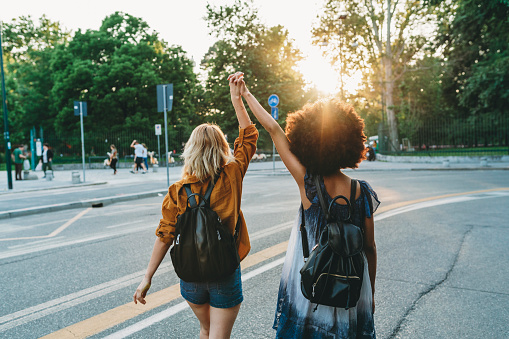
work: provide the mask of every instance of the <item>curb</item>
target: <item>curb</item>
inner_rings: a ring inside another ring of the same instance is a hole
[[[100,207],[119,202],[127,201],[157,196],[160,194],[166,195],[167,190],[156,190],[146,192],[122,195],[123,196],[113,196],[100,198],[96,198],[87,200],[65,203],[41,206],[30,208],[14,210],[4,212],[0,212],[0,220],[4,219],[37,214],[41,212],[49,212],[65,210],[79,208]]]
[[[101,185],[108,184],[108,182],[94,182],[92,183],[87,183],[75,184],[59,186],[45,187],[36,188],[17,191],[0,191],[0,195],[5,194],[14,194],[19,193],[32,192],[44,190],[53,190],[65,188],[84,187],[88,186]]]
[[[488,170],[509,170],[509,167],[499,167],[501,168],[493,167],[477,167],[473,168],[431,168],[427,169],[423,168],[414,168],[410,170],[413,171],[474,171],[481,170],[479,171]]]

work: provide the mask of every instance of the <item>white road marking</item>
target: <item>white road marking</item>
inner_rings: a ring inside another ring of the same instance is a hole
[[[31,307],[0,317],[0,332],[26,323],[85,302],[139,282],[145,271],[144,270],[89,288]],[[388,211],[375,216],[376,222],[393,216],[411,211],[445,204],[469,201],[480,199],[509,196],[509,191],[496,191],[495,192],[481,193],[463,196],[439,199],[418,203]],[[136,332],[183,310],[188,306],[185,302],[176,305],[169,309],[146,319],[142,325],[135,324],[111,335],[110,338],[122,338]],[[48,249],[72,245],[110,237],[118,236],[118,232],[110,232],[104,234],[57,244],[44,244],[35,250],[10,251],[14,253],[0,254],[0,259],[31,253]],[[250,234],[250,240],[256,240],[290,228],[294,225],[294,221],[290,221]],[[283,263],[284,257],[251,271],[241,277],[243,281],[251,278]],[[155,275],[163,274],[174,269],[169,262],[160,266]],[[153,227],[152,224],[147,226],[123,230],[123,234],[135,233]],[[136,330],[123,336],[111,337],[120,333],[128,333],[123,331],[129,328]],[[176,307],[182,304],[185,306]]]
[[[495,192],[499,194],[492,194],[491,193],[475,194],[468,196],[464,196],[449,198],[439,199],[432,201],[428,201],[407,206],[383,213],[378,216],[375,216],[375,220],[382,220],[389,217],[415,210],[446,204],[455,203],[500,196],[509,196],[509,192]],[[188,308],[187,302],[182,302],[178,304],[139,322],[125,328],[110,335],[104,338],[111,339],[121,339],[140,331],[152,325],[178,313]],[[242,276],[242,281],[247,280],[279,265],[283,263],[286,257],[283,257],[250,272]],[[280,225],[278,226],[281,230],[286,229]],[[286,224],[294,224],[290,222]],[[275,230],[275,227],[270,228]]]
[[[121,277],[71,294],[34,306],[0,317],[0,333],[12,328],[60,311],[64,310],[116,291],[134,284],[138,284],[145,274],[145,270]],[[293,222],[286,222],[252,234],[250,239],[255,240],[290,228]],[[171,263],[166,263],[161,265],[156,272],[156,276],[173,270]],[[62,246],[70,245],[77,243],[74,241],[63,243]],[[244,275],[249,278],[258,269]],[[113,234],[118,235],[118,233]]]
[[[145,269],[125,276],[120,278],[85,289],[59,298],[0,317],[0,333],[12,328],[46,316],[62,310],[70,308],[93,299],[98,298],[120,289],[140,282],[145,273]],[[173,267],[170,262],[161,265],[156,274],[156,276],[172,271]]]
[[[54,243],[48,244],[44,244],[30,248],[26,248],[16,249],[0,253],[0,260],[13,257],[30,254],[42,251],[83,243],[119,236],[118,231],[110,231],[102,234],[71,240],[64,242]],[[156,226],[151,224],[139,227],[127,228],[122,230],[122,235],[134,233],[144,230],[149,229],[155,229]]]
[[[40,239],[51,238],[57,235],[63,231],[88,212],[93,208],[91,207],[80,212],[75,216],[59,227],[58,228],[47,235],[35,236],[19,237],[11,238],[1,238],[0,241],[15,241],[19,240]]]
[[[264,237],[270,235],[277,233],[290,228],[294,225],[294,221],[289,221],[291,222],[286,222],[272,227],[255,232],[249,235],[250,240],[253,241]]]
[[[118,224],[107,226],[106,228],[110,229],[111,228],[115,228],[127,225],[131,225],[139,223],[144,221],[144,219],[140,219],[138,220],[134,220],[129,222]],[[157,226],[158,225],[152,227],[154,227],[154,230]]]
[[[121,339],[140,331],[152,325],[189,308],[189,307],[186,301],[184,301],[152,316],[105,337],[103,339]],[[242,281],[244,282],[271,269],[283,264],[285,259],[285,256],[272,262],[262,266],[246,274],[242,275]]]
[[[38,244],[46,242],[50,242],[55,240],[64,238],[66,236],[59,236],[57,237],[49,238],[32,242],[20,244],[18,245],[9,246],[8,248],[11,249],[26,247],[31,245]]]
[[[454,203],[458,203],[470,201],[475,200],[491,198],[500,197],[505,197],[509,196],[509,191],[499,191],[493,192],[478,193],[470,195],[460,196],[427,201],[414,204],[394,209],[380,214],[375,216],[375,221],[379,221],[396,215],[420,209],[442,205]]]

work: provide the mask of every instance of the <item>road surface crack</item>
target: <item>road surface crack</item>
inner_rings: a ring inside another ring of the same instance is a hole
[[[417,305],[422,298],[439,287],[442,284],[449,278],[449,276],[455,267],[467,236],[473,230],[473,225],[469,225],[469,228],[465,232],[462,237],[460,245],[457,251],[453,262],[449,269],[446,273],[444,278],[431,285],[424,291],[420,293],[418,297],[414,300],[412,304],[401,318],[396,326],[392,332],[387,338],[391,339],[395,338],[401,329],[403,324],[407,319],[411,312],[415,310]]]

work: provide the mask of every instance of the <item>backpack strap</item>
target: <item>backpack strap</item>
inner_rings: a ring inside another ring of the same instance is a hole
[[[212,178],[206,191],[202,201],[200,202],[200,206],[204,207],[207,203],[210,207],[210,197],[213,189],[223,170],[223,168],[220,168],[219,173]]]
[[[356,191],[357,184],[357,180],[355,179],[351,179],[351,185],[350,204],[350,221],[352,217],[354,210],[353,205],[355,201]]]
[[[314,178],[315,184],[316,189],[322,211],[327,221],[329,221],[330,216],[328,212],[327,204],[326,204],[324,195],[322,190],[321,187],[320,179],[324,180],[322,179],[324,178],[320,175],[316,175]]]
[[[306,229],[305,228],[305,215],[303,205],[301,202],[301,223],[300,228],[302,243],[302,247],[303,251],[304,261],[309,257],[309,247]]]
[[[190,187],[190,185],[189,183],[183,185],[185,189],[186,193],[188,197],[188,201],[190,205],[191,208],[193,208],[197,206],[197,203],[194,195]]]
[[[240,227],[241,223],[240,215],[239,213],[239,217],[238,217],[234,233],[234,242],[237,246],[238,249],[237,241],[239,236]]]

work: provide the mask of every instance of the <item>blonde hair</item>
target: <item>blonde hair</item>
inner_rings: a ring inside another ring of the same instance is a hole
[[[232,153],[224,135],[218,125],[206,123],[195,128],[185,146],[182,156],[184,158],[183,177],[194,175],[202,182],[209,177],[213,177],[219,173],[221,167],[234,160]]]

